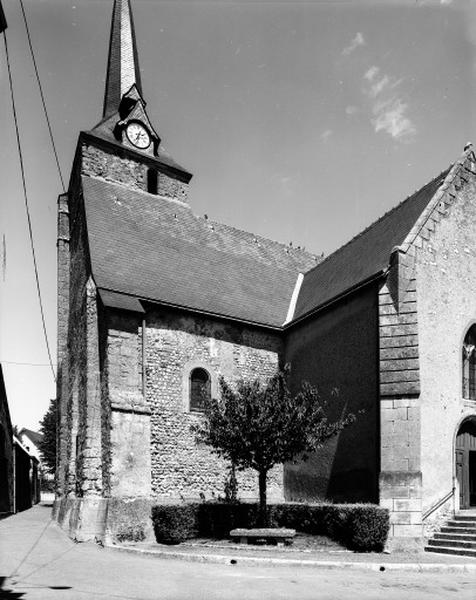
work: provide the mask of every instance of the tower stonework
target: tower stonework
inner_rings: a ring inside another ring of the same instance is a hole
[[[115,184],[123,190],[140,192],[184,204],[187,200],[190,175],[160,149],[160,139],[148,119],[142,94],[133,23],[129,0],[114,0],[103,118],[91,131],[80,132],[68,193],[59,197],[58,205],[58,440],[59,448],[55,516],[72,537],[81,540],[126,537],[141,539],[150,536],[151,467],[150,462],[150,412],[145,399],[144,374],[132,360],[134,340],[142,334],[141,309],[129,311],[120,333],[111,328],[111,312],[106,311],[96,285],[87,222],[87,209],[84,199],[84,180],[92,177],[108,184],[113,194]]]

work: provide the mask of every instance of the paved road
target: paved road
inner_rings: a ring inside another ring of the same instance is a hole
[[[54,523],[48,524],[48,508],[36,507],[28,511],[0,521],[0,576],[14,576],[5,582],[0,598],[32,600],[44,599],[73,600],[95,599],[160,600],[202,599],[277,600],[290,598],[320,600],[402,599],[409,600],[473,600],[476,596],[476,578],[474,574],[352,571],[288,567],[270,567],[190,563],[174,560],[128,554],[90,544],[73,544]]]

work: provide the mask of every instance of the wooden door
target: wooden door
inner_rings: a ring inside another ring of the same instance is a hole
[[[474,472],[476,468],[475,454],[476,448],[476,425],[471,421],[467,421],[461,425],[456,438],[455,456],[456,462],[456,477],[459,484],[460,504],[460,509],[466,509],[472,506],[476,505],[476,496],[475,492],[476,478],[476,473]]]
[[[467,488],[465,475],[464,458],[464,451],[456,448],[456,475],[459,486],[459,490],[460,502],[459,501],[460,508],[467,508]]]

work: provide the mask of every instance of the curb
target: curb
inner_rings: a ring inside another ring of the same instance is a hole
[[[476,564],[420,563],[392,563],[388,562],[374,563],[343,561],[327,561],[307,559],[278,558],[264,557],[238,556],[219,554],[203,554],[184,552],[165,551],[160,549],[146,549],[105,543],[105,547],[122,552],[151,556],[156,556],[160,558],[180,560],[191,562],[233,565],[260,566],[283,566],[308,567],[327,569],[338,569],[367,570],[380,572],[389,571],[460,573],[476,573]]]

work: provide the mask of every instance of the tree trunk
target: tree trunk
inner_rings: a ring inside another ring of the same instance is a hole
[[[266,494],[267,480],[267,470],[259,471],[259,503],[258,526],[261,527],[267,527],[268,523],[267,506],[267,498]]]

